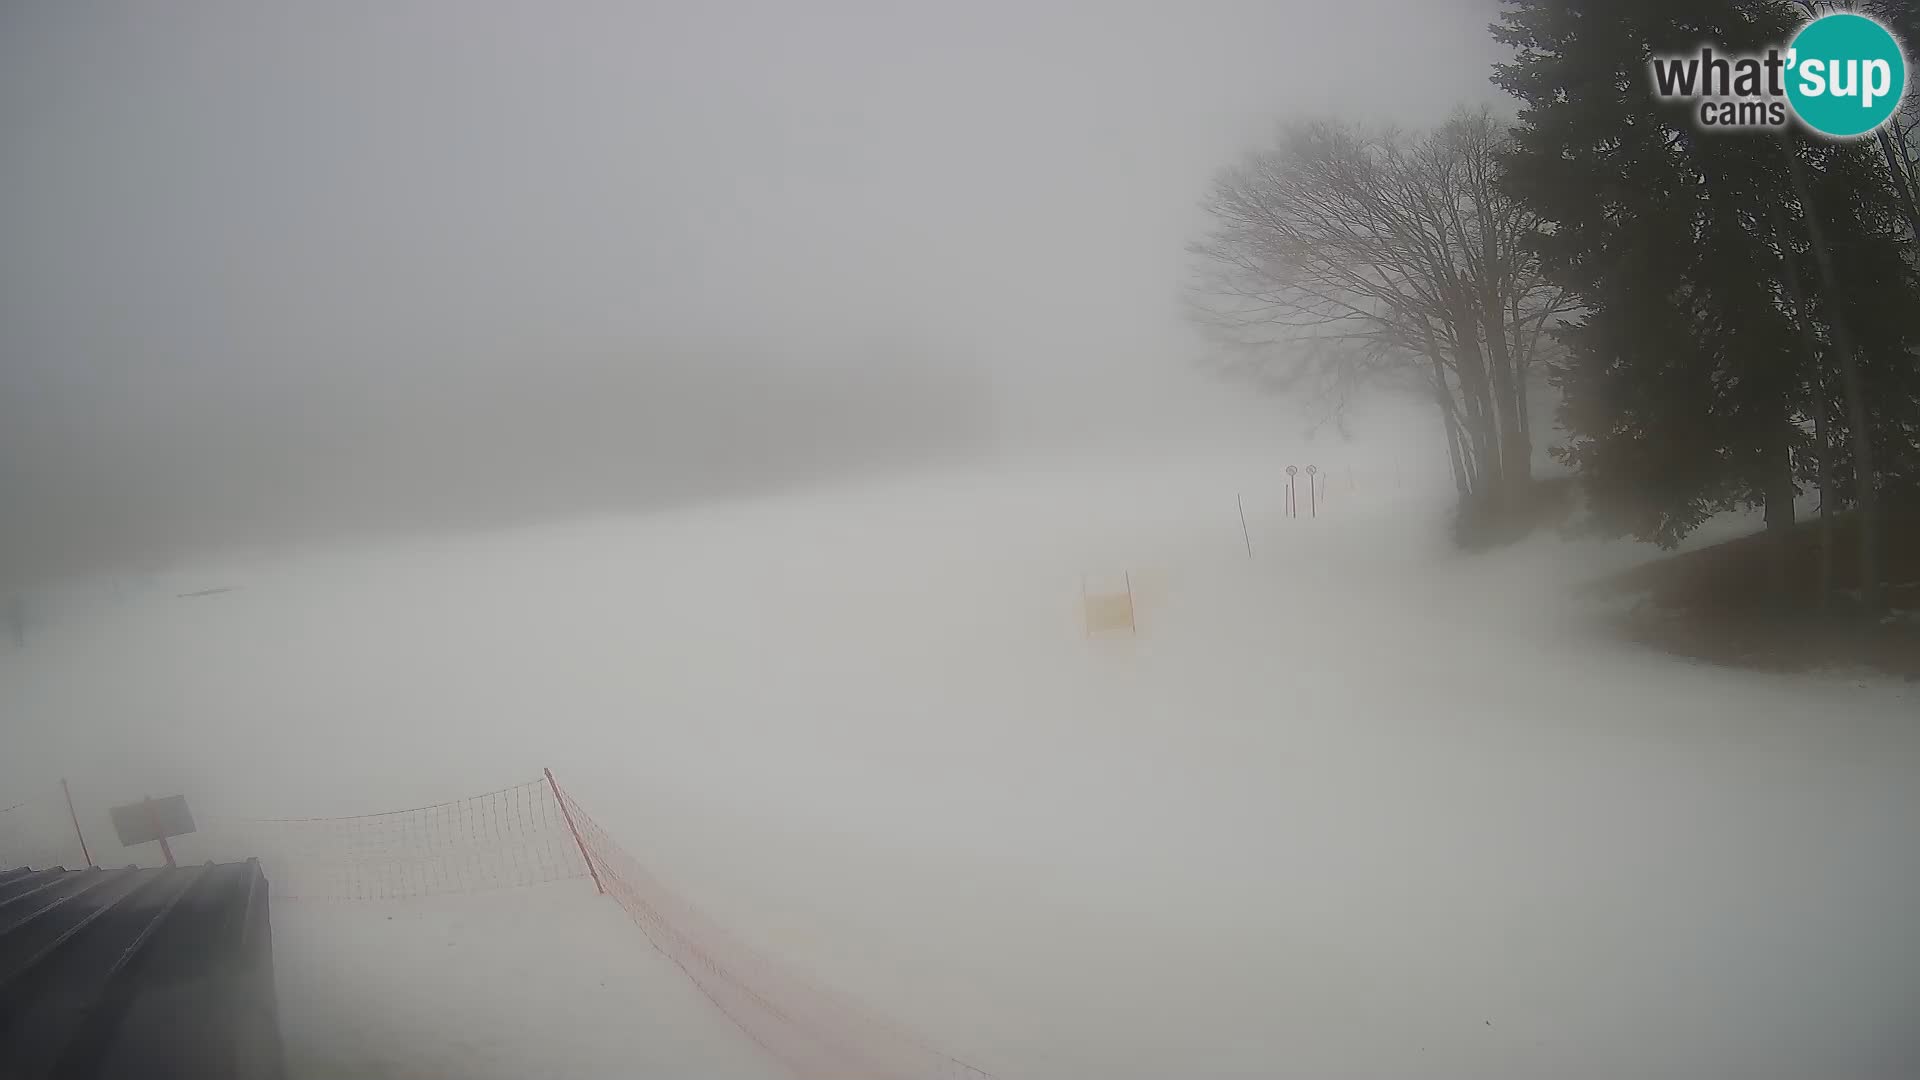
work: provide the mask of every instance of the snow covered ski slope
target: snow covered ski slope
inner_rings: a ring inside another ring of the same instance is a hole
[[[552,769],[634,857],[745,944],[1006,1080],[1195,1077],[1903,1077],[1920,1067],[1920,942],[1910,925],[1920,901],[1920,705],[1907,686],[1729,673],[1630,650],[1592,630],[1566,586],[1643,554],[1544,538],[1492,556],[1457,556],[1442,541],[1443,493],[1333,469],[1317,517],[1285,518],[1278,465],[1299,456],[1149,463],[1069,462],[938,476],[466,537],[390,541],[169,569],[46,620],[0,660],[0,708],[11,722],[3,790],[38,792],[66,774],[81,801],[187,791],[202,818],[346,815],[457,798]],[[276,903],[276,967],[297,1076],[781,1076],[780,1068],[584,879],[523,889],[382,903]],[[1081,580],[1129,575],[1137,593],[1138,634],[1085,635]]]

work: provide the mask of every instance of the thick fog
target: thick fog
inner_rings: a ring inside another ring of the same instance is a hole
[[[1920,1074],[1916,686],[1860,672],[1736,670],[1634,632],[1672,624],[1647,577],[1763,524],[1720,490],[1680,556],[1588,533],[1607,489],[1567,446],[1607,422],[1618,383],[1543,379],[1551,317],[1456,228],[1436,275],[1478,259],[1479,315],[1443,304],[1453,359],[1396,316],[1330,378],[1248,379],[1194,323],[1207,244],[1225,229],[1216,180],[1289,121],[1320,116],[1429,132],[1459,106],[1440,169],[1490,162],[1515,105],[1492,86],[1494,0],[864,0],[179,0],[0,4],[0,872],[0,1072],[15,1076],[12,1037],[104,1031],[133,976],[173,969],[83,935],[90,904],[252,858],[270,889],[272,1001],[289,1077],[997,1077],[1009,1080],[1320,1077],[1906,1077]],[[197,819],[168,849],[109,823],[143,795],[182,795]],[[1675,447],[1727,435],[1726,464],[1760,456],[1719,413],[1654,410]],[[1366,142],[1322,139],[1303,171],[1415,146],[1370,127]],[[1336,334],[1311,319],[1274,364],[1297,375]],[[1836,628],[1840,588],[1826,542],[1816,625]],[[1297,261],[1284,278],[1293,315],[1326,301]],[[1813,420],[1826,522],[1832,410]],[[1456,210],[1459,188],[1414,186],[1405,205]],[[180,978],[157,996],[185,1015],[201,982]],[[1292,204],[1336,205],[1347,171]],[[1694,383],[1651,371],[1636,397]]]
[[[1486,4],[1367,1],[1343,4],[723,3],[14,4],[0,15],[0,481],[6,576],[16,581],[128,559],[163,565],[203,549],[360,532],[506,522],[760,488],[1039,441],[1133,440],[1199,427],[1295,422],[1193,373],[1198,344],[1178,311],[1183,255],[1207,175],[1282,116],[1319,111],[1420,123],[1463,100],[1488,99]]]

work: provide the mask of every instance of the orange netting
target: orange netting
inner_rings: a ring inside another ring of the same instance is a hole
[[[210,823],[204,843],[230,857],[258,856],[277,898],[369,900],[405,898],[518,887],[588,876],[586,865],[567,828],[547,782],[543,778],[476,796],[428,806],[350,817],[286,819],[243,819]]]
[[[549,777],[441,804],[349,817],[205,821],[187,844],[198,858],[259,858],[276,897],[289,899],[382,900],[484,891],[594,876],[658,949],[751,1039],[802,1080],[992,1080],[989,1073],[936,1049],[915,1034],[745,945],[672,890],[628,853]],[[0,806],[0,867],[84,864],[64,804]]]
[[[908,1030],[869,1011],[840,994],[817,985],[751,949],[676,894],[626,852],[563,790],[560,796],[606,890],[626,910],[660,952],[673,961],[715,1005],[747,1035],[799,1077],[809,1080],[990,1080],[990,1074],[930,1046]]]

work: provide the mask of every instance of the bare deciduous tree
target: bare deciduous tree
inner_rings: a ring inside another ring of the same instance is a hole
[[[1197,270],[1189,302],[1198,321],[1221,343],[1256,362],[1284,386],[1312,378],[1322,392],[1385,378],[1418,379],[1443,416],[1457,489],[1464,500],[1498,501],[1523,489],[1530,480],[1529,380],[1550,343],[1551,321],[1570,306],[1564,292],[1546,283],[1530,246],[1540,223],[1503,193],[1499,178],[1507,137],[1490,111],[1461,112],[1439,129],[1418,136],[1317,122],[1285,129],[1275,144],[1218,173],[1206,204],[1213,226],[1192,248]]]

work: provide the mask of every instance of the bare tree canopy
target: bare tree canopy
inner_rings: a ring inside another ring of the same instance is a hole
[[[1531,242],[1541,226],[1537,217],[1505,195],[1500,180],[1507,139],[1499,121],[1485,110],[1460,112],[1436,130],[1415,134],[1320,122],[1288,127],[1274,144],[1219,172],[1205,204],[1213,226],[1191,249],[1196,264],[1190,303],[1195,318],[1214,339],[1268,377],[1288,384],[1308,380],[1335,397],[1366,381],[1400,378],[1423,385],[1445,418],[1456,484],[1462,497],[1494,502],[1527,486],[1532,455],[1527,394],[1530,373],[1548,345],[1552,318],[1571,307],[1566,293],[1545,280]]]

